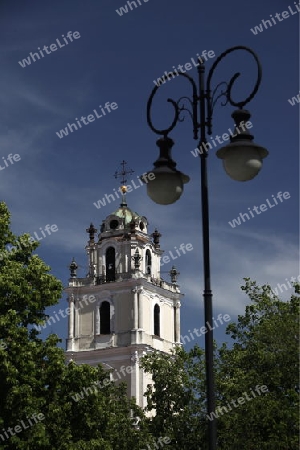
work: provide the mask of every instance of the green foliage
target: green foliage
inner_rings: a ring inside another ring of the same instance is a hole
[[[150,431],[153,436],[165,436],[171,439],[170,445],[172,449],[191,450],[199,450],[199,442],[203,441],[205,432],[205,420],[204,416],[205,408],[204,361],[204,353],[199,347],[195,346],[191,351],[185,352],[182,348],[177,347],[170,356],[157,352],[147,355],[143,358],[142,366],[146,372],[150,373],[154,382],[154,386],[149,384],[146,394],[148,405],[146,409],[149,412],[156,409],[156,414],[153,418],[148,419]]]
[[[235,342],[232,348],[224,344],[220,351],[220,369],[218,376],[219,406],[224,405],[234,399],[241,397],[242,393],[263,385],[267,386],[268,391],[235,408],[227,414],[222,415],[219,419],[220,440],[221,448],[233,450],[245,446],[252,450],[276,449],[280,450],[299,449],[298,431],[299,411],[298,397],[299,391],[299,362],[298,358],[299,344],[299,295],[292,295],[290,301],[283,301],[273,294],[269,286],[258,287],[255,282],[245,279],[246,283],[242,288],[249,296],[252,303],[246,307],[245,315],[238,317],[238,322],[228,325],[227,332]],[[299,293],[299,285],[294,290]]]
[[[56,348],[57,340],[53,343],[53,338],[48,338],[47,342],[42,342],[33,326],[46,319],[45,308],[56,303],[61,295],[62,287],[61,283],[48,273],[50,268],[36,255],[30,255],[37,248],[37,243],[30,242],[28,234],[18,238],[10,231],[9,213],[5,204],[0,202],[0,250],[1,254],[0,269],[0,338],[6,344],[6,348],[0,348],[0,430],[6,430],[10,427],[14,428],[23,420],[25,425],[31,415],[37,413],[42,413],[44,400],[41,395],[44,390],[44,378],[41,372],[43,366],[51,356],[52,347],[60,355],[60,366],[64,367],[63,354]],[[13,435],[9,432],[9,439],[0,438],[1,448],[8,449],[42,448],[47,442],[44,420],[35,425]],[[6,250],[6,245],[18,246],[11,250]]]
[[[218,450],[295,450],[299,448],[298,430],[299,414],[298,396],[299,392],[299,363],[298,359],[299,341],[299,295],[299,285],[295,285],[295,293],[289,301],[282,301],[272,293],[270,286],[257,286],[255,282],[245,279],[246,283],[242,288],[249,296],[251,304],[246,307],[245,315],[238,316],[238,321],[228,325],[227,332],[234,341],[233,347],[223,344],[215,358],[216,396],[216,407],[218,431]],[[144,358],[144,367],[147,372],[152,373],[155,386],[149,386],[147,391],[148,409],[156,408],[157,414],[149,423],[151,434],[168,436],[172,438],[172,448],[178,450],[184,449],[207,450],[207,438],[206,434],[208,419],[205,409],[205,372],[203,351],[197,347],[187,352],[178,348],[171,356],[156,352]],[[257,387],[266,386],[267,392],[256,391]]]
[[[51,402],[52,391],[50,392],[46,403],[48,410],[46,414],[50,421],[48,432],[51,437],[51,448],[67,449],[85,449],[92,448],[104,450],[139,449],[142,444],[148,441],[144,437],[148,434],[142,426],[140,432],[133,427],[130,415],[141,417],[141,425],[143,421],[143,415],[140,409],[135,405],[134,401],[127,398],[125,385],[116,386],[115,383],[109,381],[109,374],[103,370],[100,365],[96,368],[85,365],[80,365],[70,362],[65,370],[65,377],[59,388],[54,390],[56,397],[55,402]],[[65,434],[63,440],[61,434],[62,429]],[[76,444],[70,447],[69,442]]]
[[[31,253],[39,246],[36,242],[31,242],[27,234],[17,238],[10,230],[9,213],[5,204],[0,202],[0,391],[0,450],[70,450],[81,449],[113,450],[140,449],[153,441],[149,436],[142,412],[133,401],[128,399],[124,385],[117,386],[109,380],[109,374],[100,366],[96,368],[86,365],[66,364],[63,350],[57,346],[59,340],[56,335],[51,335],[44,341],[39,338],[39,331],[33,326],[43,323],[47,318],[44,309],[57,303],[62,293],[62,284],[49,273],[50,268],[37,256]],[[28,425],[28,419],[38,413],[43,414],[43,419]],[[131,415],[141,418],[138,431],[132,424]],[[91,389],[98,383],[103,384],[105,379],[107,383],[97,390]],[[82,398],[77,402],[72,398],[83,392]],[[7,250],[6,245],[14,246],[12,250]],[[26,427],[21,427],[22,420]],[[19,430],[14,428],[19,425]]]
[[[152,375],[154,385],[149,383],[146,394],[148,404],[145,415],[132,399],[128,399],[124,385],[117,386],[109,380],[109,374],[100,366],[77,365],[73,362],[66,364],[63,350],[58,347],[59,338],[53,334],[43,341],[35,327],[47,320],[44,309],[57,303],[62,294],[62,284],[49,273],[50,269],[34,252],[38,245],[27,234],[16,238],[10,230],[10,217],[5,203],[0,204],[0,450],[139,450],[143,448],[157,448],[156,443],[159,437],[168,437],[171,441],[168,447],[177,450],[207,450],[207,429],[205,375],[205,359],[203,350],[196,346],[188,352],[177,346],[171,355],[154,352],[145,356],[141,364],[145,371]],[[269,286],[258,287],[255,282],[245,279],[246,283],[242,288],[249,296],[251,303],[237,321],[226,328],[233,341],[233,346],[223,345],[215,355],[216,396],[218,420],[218,450],[295,450],[299,448],[298,432],[299,316],[299,285],[295,285],[295,293],[289,301],[283,301],[274,295]],[[223,413],[218,410],[246,394],[251,398]],[[16,426],[29,421],[33,414],[40,414],[44,418],[19,431],[15,431]],[[269,391],[252,398],[250,392],[264,384]],[[138,427],[133,426],[132,417],[139,417]],[[13,250],[7,250],[6,245],[14,246]]]

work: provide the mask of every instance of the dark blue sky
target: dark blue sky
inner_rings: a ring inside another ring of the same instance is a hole
[[[174,68],[189,62],[204,50],[213,50],[217,56],[229,47],[237,45],[249,46],[259,55],[263,69],[263,80],[257,95],[247,107],[251,111],[255,142],[267,148],[270,152],[258,177],[247,183],[235,182],[228,178],[213,149],[209,155],[212,284],[214,296],[214,317],[219,313],[228,314],[234,319],[243,312],[247,299],[240,289],[244,276],[274,286],[300,274],[298,262],[299,216],[298,180],[299,160],[299,106],[291,106],[288,100],[299,93],[299,14],[294,14],[256,35],[250,30],[263,21],[294,6],[294,1],[241,2],[236,0],[208,2],[192,0],[151,0],[120,16],[115,10],[125,5],[125,0],[76,1],[5,1],[0,2],[0,53],[1,61],[0,82],[0,162],[11,153],[20,155],[21,160],[8,165],[0,174],[1,198],[6,201],[12,214],[12,228],[17,233],[28,232],[32,235],[48,224],[56,224],[59,230],[42,240],[37,253],[52,267],[52,271],[66,286],[69,274],[68,267],[73,255],[81,267],[78,274],[84,276],[88,268],[84,249],[87,239],[85,231],[92,220],[97,229],[104,218],[118,207],[118,200],[98,209],[93,204],[117,187],[113,174],[124,158],[135,172],[132,178],[151,169],[157,156],[156,137],[146,124],[146,104],[156,79]],[[182,243],[192,243],[194,250],[175,261],[180,274],[179,283],[185,296],[182,302],[182,333],[203,325],[201,216],[200,191],[200,163],[191,153],[198,143],[193,140],[191,123],[187,119],[170,134],[175,141],[173,154],[179,169],[191,177],[180,200],[171,206],[158,206],[148,199],[144,186],[128,194],[128,205],[149,220],[151,233],[156,226],[162,234],[161,246],[167,253]],[[212,83],[228,80],[238,70],[241,76],[232,92],[236,98],[246,97],[255,83],[256,66],[249,55],[238,52],[221,63]],[[181,76],[164,84],[155,100],[153,119],[158,127],[169,126],[172,110],[165,100],[170,96],[175,99],[190,94],[190,86]],[[279,191],[291,193],[289,199],[234,228],[228,224],[241,213],[276,196]],[[117,109],[60,139],[56,134],[77,118],[91,114],[107,102],[117,102]],[[18,62],[42,48],[63,40],[69,31],[79,31],[79,38],[23,68]],[[213,136],[221,135],[233,126],[231,106],[219,107],[215,108]],[[55,332],[65,339],[67,327],[66,320],[62,320],[45,333]],[[219,341],[227,339],[221,326],[216,334]],[[59,307],[66,308],[66,300],[62,299]],[[196,77],[195,67],[188,74]],[[204,345],[204,338],[198,338],[199,345]],[[214,63],[212,59],[207,62],[207,69]],[[171,263],[162,268],[170,271]]]

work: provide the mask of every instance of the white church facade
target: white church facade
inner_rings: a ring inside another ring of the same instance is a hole
[[[66,290],[70,311],[68,322],[68,332],[66,358],[80,364],[84,363],[95,366],[101,363],[108,369],[113,369],[112,379],[126,382],[128,396],[135,397],[138,406],[146,407],[146,400],[143,395],[152,379],[139,366],[140,358],[147,353],[156,350],[169,353],[173,347],[180,344],[180,300],[182,295],[177,284],[177,272],[174,266],[170,272],[171,281],[167,282],[161,278],[160,262],[163,252],[160,248],[160,234],[156,229],[153,234],[148,234],[148,222],[146,218],[132,211],[127,204],[124,196],[119,208],[103,220],[99,234],[92,223],[87,231],[89,238],[86,248],[88,258],[89,272],[85,278],[78,278],[76,274],[77,265],[74,259],[70,266],[71,276]]]

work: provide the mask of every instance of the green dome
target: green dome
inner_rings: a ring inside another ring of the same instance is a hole
[[[122,206],[124,207],[119,207],[116,211],[111,214],[114,215],[123,219],[124,219],[125,225],[129,225],[132,220],[141,218],[141,216],[135,212],[134,212],[129,208],[126,206]]]

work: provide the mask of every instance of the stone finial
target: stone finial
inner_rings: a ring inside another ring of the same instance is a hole
[[[77,273],[76,272],[78,268],[78,266],[74,258],[74,256],[71,263],[69,266],[70,272],[70,276],[71,278],[75,278],[77,277]]]
[[[169,274],[171,278],[171,283],[175,283],[177,282],[177,278],[180,274],[175,267],[176,266],[172,266],[172,268],[169,273]]]
[[[135,269],[139,269],[140,265],[141,262],[143,258],[140,256],[138,248],[136,248],[136,250],[133,256],[132,255],[132,259],[134,262],[134,267]]]
[[[154,246],[157,250],[158,249],[160,248],[160,238],[162,235],[157,231],[159,230],[155,229],[154,233],[151,234],[151,237],[153,237],[153,240]]]
[[[89,241],[90,243],[94,243],[94,237],[96,232],[97,234],[97,230],[91,222],[89,229],[88,227],[86,230],[86,232],[89,233]]]

